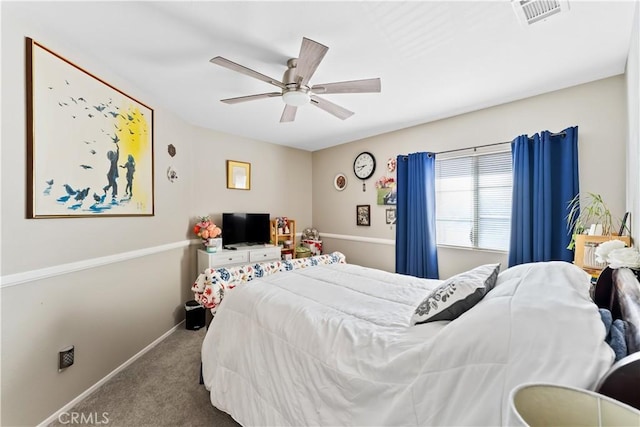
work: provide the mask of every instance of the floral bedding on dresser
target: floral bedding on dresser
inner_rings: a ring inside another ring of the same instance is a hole
[[[304,258],[298,258],[290,260],[268,262],[228,267],[212,268],[207,269],[197,277],[191,289],[194,293],[194,300],[215,313],[226,292],[238,285],[252,280],[279,272],[283,272],[320,265],[340,263],[347,263],[344,254],[338,252]]]

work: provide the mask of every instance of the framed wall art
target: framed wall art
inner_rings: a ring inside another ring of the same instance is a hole
[[[32,39],[26,37],[27,169],[27,218],[125,216],[154,216],[153,115],[152,109],[65,59]]]
[[[343,191],[346,188],[347,184],[347,179],[346,175],[342,173],[338,173],[334,178],[333,183],[335,189],[339,191]]]
[[[377,193],[377,205],[397,205],[397,194],[395,178],[386,176],[381,177],[377,180],[375,184]]]
[[[362,226],[369,226],[371,225],[370,220],[370,205],[357,205],[356,210],[356,221],[357,225]]]
[[[396,209],[394,208],[387,208],[389,209],[385,209],[385,218],[386,224],[395,224],[396,222]]]
[[[250,190],[251,186],[251,164],[246,162],[242,162],[230,160],[227,160],[227,188],[232,189]]]

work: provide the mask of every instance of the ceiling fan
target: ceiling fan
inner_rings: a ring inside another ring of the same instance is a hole
[[[233,104],[260,99],[274,97],[281,97],[286,104],[280,122],[290,122],[294,121],[298,107],[309,103],[343,120],[351,116],[355,113],[318,96],[318,94],[359,93],[381,92],[381,83],[379,78],[327,83],[310,86],[309,81],[327,52],[328,47],[307,38],[303,38],[298,58],[292,58],[287,61],[287,69],[283,74],[282,82],[219,56],[212,58],[210,62],[268,83],[278,87],[281,91],[223,99],[220,101],[229,104]]]

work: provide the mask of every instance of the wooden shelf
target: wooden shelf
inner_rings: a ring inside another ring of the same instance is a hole
[[[296,238],[295,240],[296,232],[296,224],[294,219],[288,219],[288,224],[289,232],[285,233],[278,229],[276,219],[272,219],[270,226],[271,236],[270,236],[272,244],[280,247],[284,259],[284,254],[291,254],[293,259],[295,256]],[[292,241],[291,247],[285,247],[283,242],[288,240]]]
[[[613,240],[622,240],[627,246],[631,246],[631,238],[627,236],[610,235],[606,236],[576,235],[575,241],[574,264],[578,266],[596,278],[598,277],[602,270],[606,265],[601,266],[589,264],[587,258],[590,258],[591,252],[601,243]],[[595,264],[595,254],[593,254],[593,264]]]

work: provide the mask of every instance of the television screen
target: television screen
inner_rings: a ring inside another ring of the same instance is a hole
[[[262,244],[270,242],[270,214],[266,213],[223,213],[222,224],[222,237],[224,246],[240,244]]]

